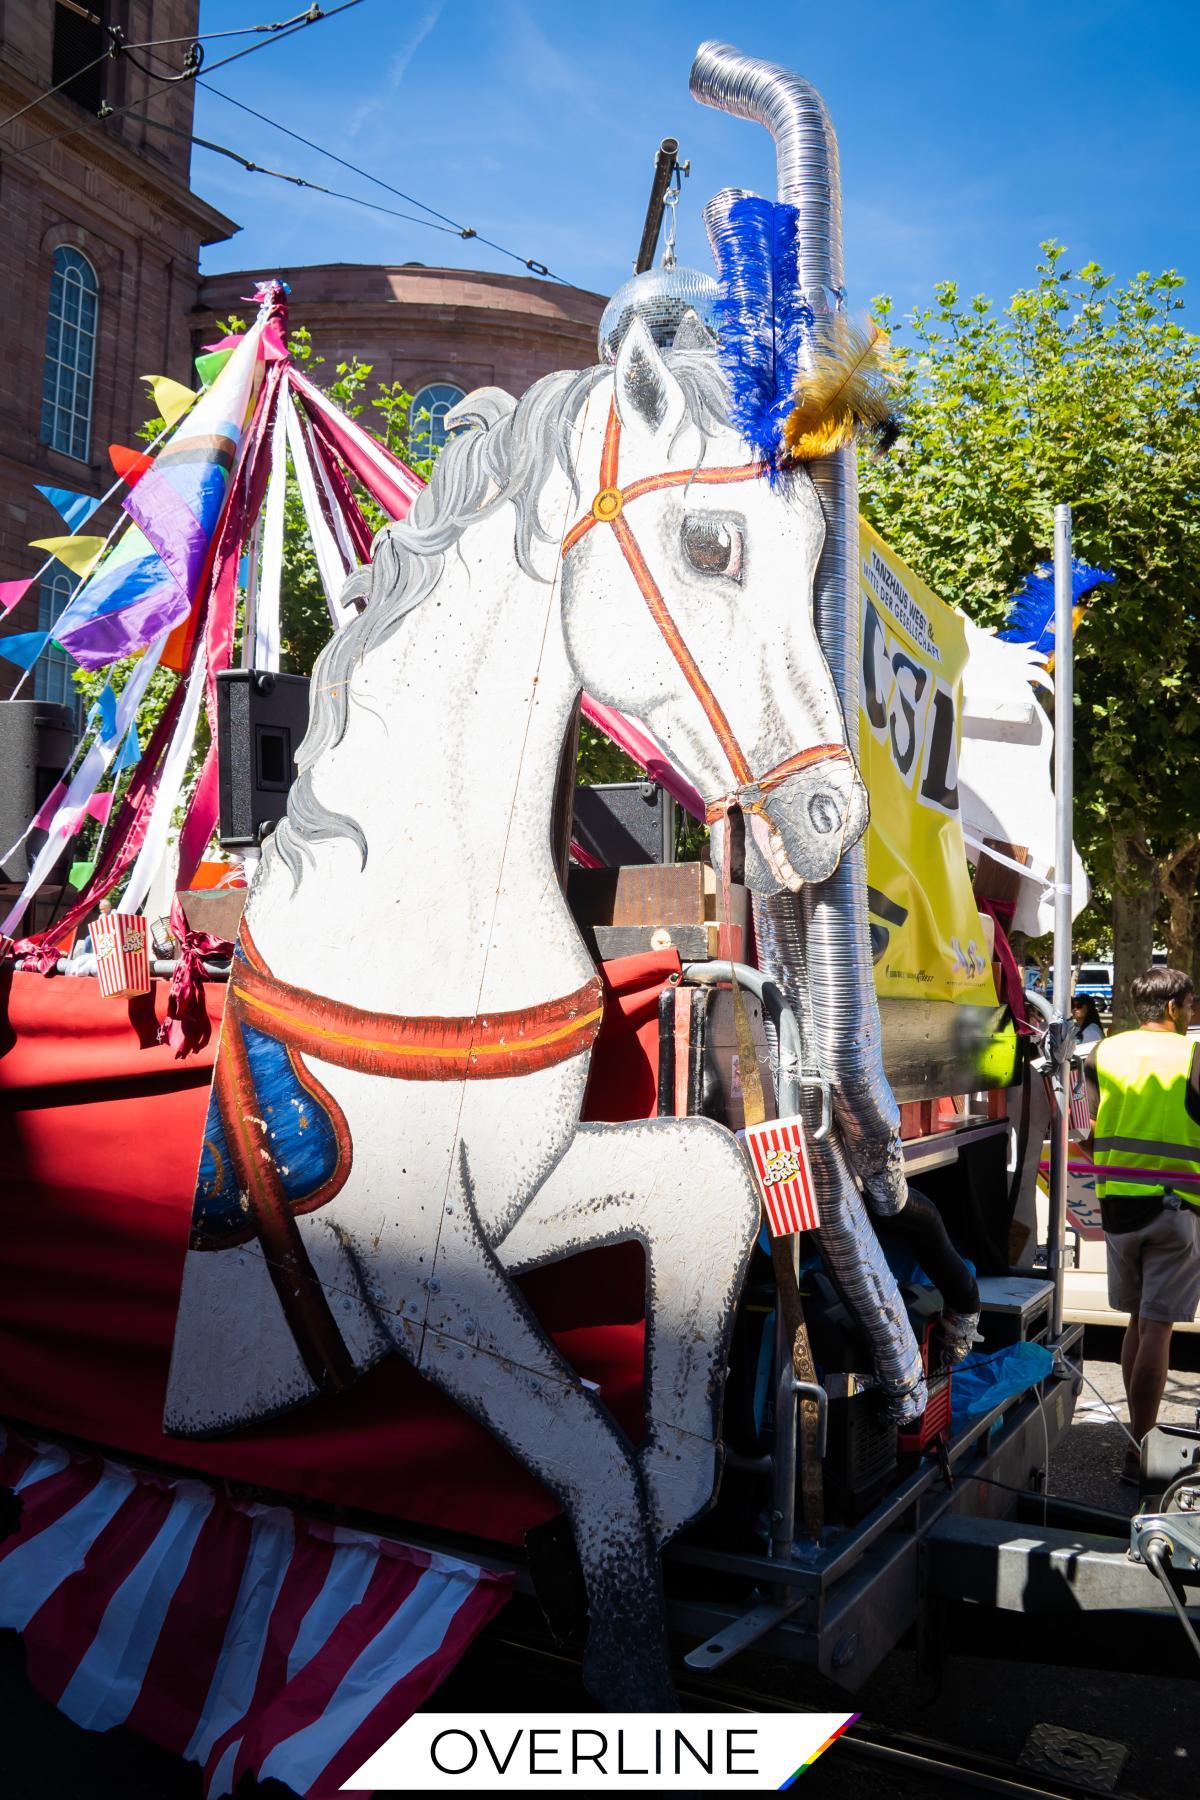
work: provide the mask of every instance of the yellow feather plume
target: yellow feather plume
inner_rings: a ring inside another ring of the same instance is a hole
[[[892,419],[896,374],[887,335],[870,319],[864,331],[842,316],[834,317],[831,330],[813,364],[798,382],[794,407],[783,425],[782,450],[786,461],[807,461],[834,453],[870,429],[884,433]]]

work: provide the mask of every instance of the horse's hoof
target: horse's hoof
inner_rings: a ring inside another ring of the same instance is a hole
[[[590,1649],[584,1657],[582,1668],[584,1684],[589,1694],[609,1712],[674,1712],[682,1710],[665,1660],[651,1663],[628,1656],[628,1651],[622,1656],[615,1647],[610,1651],[593,1655]]]

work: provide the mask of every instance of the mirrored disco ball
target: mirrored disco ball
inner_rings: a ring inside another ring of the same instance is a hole
[[[669,348],[685,312],[693,309],[705,324],[713,328],[714,308],[720,291],[718,283],[711,275],[681,266],[671,268],[658,268],[636,275],[616,292],[606,306],[599,326],[599,351],[602,362],[614,365],[620,344],[635,316],[642,318],[659,348]]]

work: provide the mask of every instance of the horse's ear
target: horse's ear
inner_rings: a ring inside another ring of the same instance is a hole
[[[614,395],[617,413],[623,430],[631,436],[663,437],[669,446],[686,414],[686,403],[682,388],[669,369],[641,319],[635,319],[624,336],[617,356]]]

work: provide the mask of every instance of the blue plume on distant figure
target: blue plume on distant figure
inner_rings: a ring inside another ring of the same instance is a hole
[[[1049,656],[1054,650],[1054,574],[1052,564],[1042,563],[1035,567],[1010,603],[1006,623],[997,635],[1007,641],[1031,647],[1040,654]],[[1115,580],[1114,572],[1094,567],[1075,557],[1072,562],[1073,606],[1079,607],[1096,588]]]

